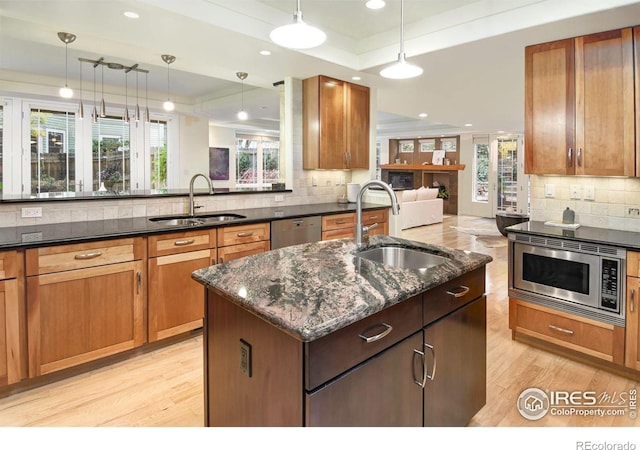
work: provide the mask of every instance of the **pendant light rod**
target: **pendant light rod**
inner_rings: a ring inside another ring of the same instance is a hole
[[[82,74],[83,64],[81,61],[80,66],[79,76],[80,88],[80,93],[79,104],[78,117],[81,119],[85,118],[84,117],[83,99],[82,78]]]
[[[74,42],[77,36],[71,33],[63,32],[58,32],[57,35],[61,41],[65,44],[65,83],[64,87],[60,88],[59,93],[61,97],[66,98],[71,98],[73,95],[73,90],[69,88],[68,83],[68,44]]]
[[[117,70],[125,70],[126,72],[133,71],[145,73],[149,73],[149,70],[144,69],[140,68],[138,63],[133,65],[129,66],[116,62],[111,61],[106,61],[104,57],[100,57],[100,58],[96,60],[84,58],[79,57],[78,60],[82,62],[87,62],[93,64],[94,68],[98,66],[105,66],[110,69]]]
[[[386,78],[399,79],[406,79],[415,77],[420,75],[423,73],[423,69],[406,61],[406,57],[404,49],[404,2],[401,0],[401,18],[400,37],[401,35],[400,44],[400,50],[397,62],[391,65],[386,67],[380,71],[380,75]]]
[[[237,116],[239,120],[247,120],[248,116],[247,112],[244,109],[244,81],[247,77],[249,73],[243,72],[237,72],[236,75],[241,81],[241,110],[238,112]]]
[[[172,55],[164,54],[160,56],[167,65],[167,101],[164,102],[163,107],[166,111],[173,111],[175,104],[171,101],[170,96],[170,70],[170,66],[176,59],[176,57]]]

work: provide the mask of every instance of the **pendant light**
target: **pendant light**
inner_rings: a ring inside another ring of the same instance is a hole
[[[145,122],[148,123],[150,122],[150,114],[148,106],[148,73],[145,73]]]
[[[407,62],[404,50],[404,25],[403,0],[401,0],[401,28],[400,51],[398,55],[398,61],[392,65],[381,70],[380,75],[386,78],[399,79],[406,79],[415,77],[420,75],[423,73],[423,69],[418,66],[411,64]]]
[[[174,103],[170,99],[170,86],[169,69],[169,65],[175,61],[175,56],[171,55],[163,54],[165,55],[161,55],[162,60],[167,64],[167,101],[164,102],[163,106],[164,110],[169,111],[174,111]]]
[[[80,62],[80,71],[79,75],[80,89],[80,95],[78,113],[78,118],[83,120],[84,116],[83,99],[82,100],[83,95],[82,82],[82,74],[83,64],[84,63]]]
[[[293,23],[276,28],[270,33],[270,37],[273,42],[283,47],[294,49],[306,49],[316,47],[322,44],[326,39],[326,34],[321,30],[305,23],[302,18],[302,13],[300,7],[300,0],[297,0],[297,8],[293,16]]]
[[[375,10],[383,8],[386,4],[384,0],[367,0],[365,4],[366,7],[370,9],[374,9]]]
[[[96,98],[96,70],[97,64],[94,64],[93,67],[93,105],[94,103],[92,114],[92,119],[93,123],[97,123],[98,121],[98,114]]]
[[[102,72],[101,78],[101,82],[102,88],[101,86],[102,96],[100,106],[100,117],[103,117],[102,118],[106,117],[106,106],[104,98],[104,65],[101,65],[101,74]]]
[[[59,95],[64,98],[73,98],[73,90],[68,87],[68,44],[74,42],[76,38],[76,35],[70,33],[62,32],[58,32],[57,34],[60,40],[65,43],[65,83],[64,87],[60,88]]]
[[[131,121],[130,120],[128,109],[128,71],[126,70],[124,71],[125,75],[125,108],[123,118],[123,122],[127,124]]]
[[[136,97],[135,116],[135,121],[139,123],[140,117],[139,96],[138,93],[139,92],[138,87],[138,71],[136,71]]]
[[[241,81],[242,85],[241,104],[241,108],[236,117],[240,120],[246,120],[248,119],[248,115],[246,111],[244,109],[244,100],[243,98],[244,84],[243,84],[248,75],[248,73],[244,72],[237,72],[236,75]]]

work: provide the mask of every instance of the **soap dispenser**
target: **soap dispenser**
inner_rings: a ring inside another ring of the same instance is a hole
[[[564,224],[574,224],[575,218],[575,212],[567,206],[563,213],[562,222]]]

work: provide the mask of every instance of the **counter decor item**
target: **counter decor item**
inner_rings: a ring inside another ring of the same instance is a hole
[[[360,190],[360,184],[356,183],[347,183],[346,194],[349,203],[355,203],[357,199],[358,194]]]
[[[575,212],[571,209],[568,207],[564,210],[563,214],[562,223],[565,224],[573,224],[575,221]]]

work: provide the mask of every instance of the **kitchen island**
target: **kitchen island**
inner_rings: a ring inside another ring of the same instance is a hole
[[[389,246],[408,248],[444,257],[441,264],[415,270],[385,265],[356,256],[354,240],[342,239],[293,246],[194,271],[193,278],[206,286],[204,341],[205,363],[205,422],[212,426],[382,426],[465,425],[485,403],[486,340],[485,265],[492,260],[490,256],[381,235],[371,237],[370,248]]]

